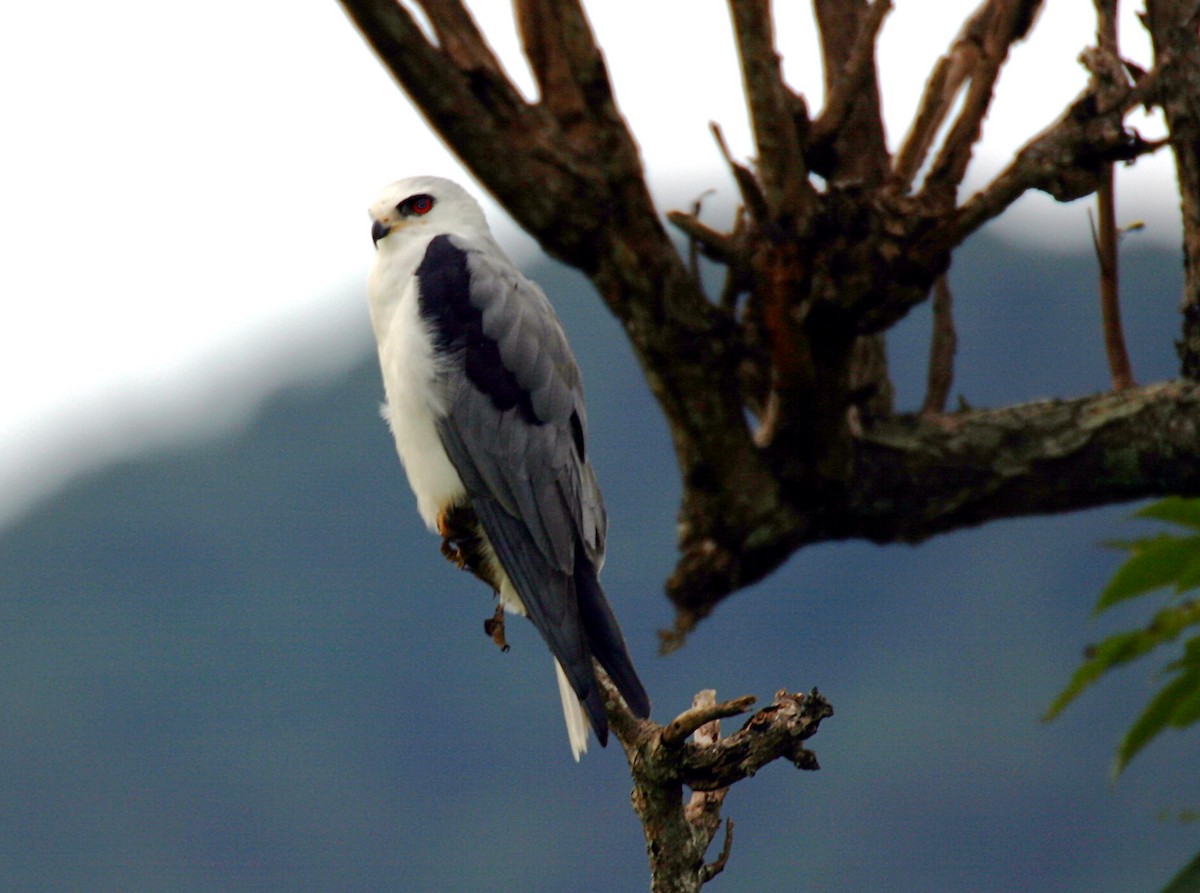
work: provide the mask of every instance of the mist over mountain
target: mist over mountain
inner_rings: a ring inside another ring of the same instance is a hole
[[[570,759],[549,657],[528,623],[509,623],[511,653],[500,654],[482,632],[492,597],[478,582],[448,565],[421,524],[378,407],[382,391],[373,355],[348,372],[279,393],[237,436],[125,461],[77,482],[0,535],[0,889],[19,891],[602,891],[646,888],[644,848],[619,747],[594,748],[578,766]],[[665,426],[619,329],[581,277],[550,265],[531,269],[562,315],[586,379],[593,456],[610,511],[609,556],[603,578],[661,722],[677,714],[702,687],[727,697],[820,687],[837,710],[811,742],[823,769],[811,775],[776,765],[733,790],[724,809],[739,827],[724,885],[749,891],[1158,890],[1197,848],[1194,830],[1158,817],[1195,808],[1195,737],[1165,736],[1112,785],[1107,774],[1115,744],[1154,684],[1148,667],[1120,673],[1047,727],[1037,718],[1074,669],[1083,646],[1137,613],[1090,621],[1091,605],[1120,558],[1099,544],[1140,532],[1127,507],[990,524],[911,548],[848,543],[806,549],[761,584],[732,598],[673,656],[658,658],[656,633],[673,619],[661,587],[673,564],[679,483]],[[951,273],[960,343],[954,394],[979,407],[1107,388],[1092,257],[1030,253],[982,237],[962,250]],[[1173,376],[1181,274],[1177,254],[1131,247],[1123,254],[1123,302],[1136,377],[1144,382]],[[921,402],[930,312],[922,306],[891,335],[888,345],[901,409]]]

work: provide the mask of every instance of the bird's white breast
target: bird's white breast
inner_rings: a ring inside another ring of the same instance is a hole
[[[367,283],[372,320],[375,331],[386,397],[382,412],[392,431],[399,455],[418,503],[418,510],[427,526],[436,532],[439,513],[466,496],[461,479],[448,458],[437,431],[436,421],[445,414],[444,400],[438,389],[437,360],[428,326],[420,317],[416,279],[412,274],[418,260],[404,257],[409,252],[381,253]]]

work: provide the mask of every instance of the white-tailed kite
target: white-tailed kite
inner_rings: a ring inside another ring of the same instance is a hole
[[[589,725],[603,746],[609,730],[592,660],[600,662],[636,716],[649,716],[649,699],[635,671],[615,617],[597,579],[605,553],[606,513],[585,447],[586,417],[579,371],[560,324],[545,294],[513,265],[491,235],[479,204],[455,182],[435,177],[415,177],[389,185],[370,209],[377,254],[367,288],[387,401],[383,410],[425,524],[443,537],[442,553],[492,586],[500,598],[495,617],[484,626],[504,649],[503,609],[529,617],[553,653],[572,752],[576,759],[586,750]]]

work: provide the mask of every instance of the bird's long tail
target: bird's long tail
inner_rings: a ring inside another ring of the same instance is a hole
[[[617,620],[598,580],[594,566],[580,548],[576,551],[574,580],[581,621],[592,655],[608,674],[633,713],[641,719],[650,716],[650,701],[634,667]],[[594,694],[598,694],[598,684],[594,684]],[[596,706],[603,710],[602,701]]]

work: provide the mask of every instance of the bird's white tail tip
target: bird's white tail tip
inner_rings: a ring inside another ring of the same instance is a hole
[[[555,660],[556,675],[572,754],[577,763],[587,750],[590,726],[582,705],[570,684],[560,663]]]

